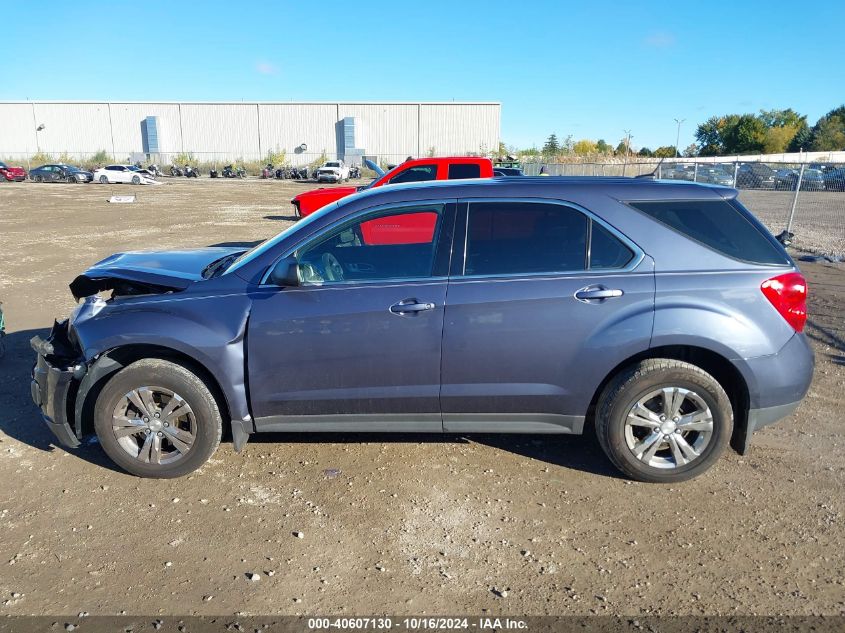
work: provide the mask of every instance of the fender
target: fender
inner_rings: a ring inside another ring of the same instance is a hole
[[[169,298],[117,301],[89,310],[81,309],[72,322],[73,331],[80,345],[91,375],[85,387],[89,390],[100,378],[121,367],[115,367],[114,351],[128,346],[145,345],[171,349],[191,359],[208,371],[220,387],[227,404],[234,428],[240,420],[247,432],[253,429],[246,384],[245,339],[251,301],[241,293],[228,296]]]

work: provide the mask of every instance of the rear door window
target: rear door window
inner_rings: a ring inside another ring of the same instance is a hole
[[[480,165],[476,164],[451,164],[448,168],[448,179],[465,179],[480,178],[481,174]]]
[[[789,260],[782,248],[766,230],[738,201],[710,200],[691,200],[687,201],[663,200],[657,201],[629,202],[629,205],[689,238],[731,258],[752,263],[783,265],[789,264]]]
[[[579,271],[586,270],[587,260],[586,250],[589,221],[585,215],[572,207],[556,204],[510,201],[476,202],[469,204],[464,275],[505,275]]]

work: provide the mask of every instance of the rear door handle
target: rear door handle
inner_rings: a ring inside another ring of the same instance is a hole
[[[412,314],[432,310],[435,308],[435,304],[428,302],[420,302],[416,299],[406,299],[391,306],[390,311],[395,314],[401,315],[406,314]]]
[[[578,300],[586,303],[599,302],[612,298],[617,298],[623,296],[624,292],[620,289],[609,289],[603,286],[588,286],[575,292],[574,297]]]

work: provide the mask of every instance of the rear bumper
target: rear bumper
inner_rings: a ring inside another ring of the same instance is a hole
[[[738,430],[734,447],[743,455],[747,450],[753,433],[790,415],[797,409],[810,387],[814,370],[814,354],[805,334],[795,334],[778,354],[748,360],[748,377],[753,377],[753,381],[748,379],[750,390],[750,406],[745,427]]]
[[[72,368],[63,369],[52,365],[45,356],[44,351],[45,342],[41,338],[36,336],[31,340],[31,344],[37,355],[36,363],[32,371],[31,394],[34,403],[38,406],[43,421],[54,435],[60,444],[68,448],[74,448],[80,445],[80,441],[74,433],[68,420],[69,398],[76,386],[74,379],[74,372]]]

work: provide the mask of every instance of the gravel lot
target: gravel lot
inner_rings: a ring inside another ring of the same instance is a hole
[[[0,184],[0,297],[6,310],[9,348],[0,368],[0,615],[10,614],[260,614],[443,614],[447,613],[574,614],[845,614],[845,440],[845,264],[805,264],[812,292],[809,331],[817,353],[816,377],[808,398],[793,417],[756,435],[750,455],[727,454],[704,478],[674,486],[639,485],[617,477],[591,436],[567,438],[536,436],[413,437],[276,435],[252,441],[239,456],[225,443],[207,466],[187,479],[164,481],[141,480],[114,470],[96,443],[70,453],[54,447],[29,398],[29,372],[33,357],[27,342],[74,306],[66,284],[89,264],[115,251],[258,241],[293,221],[289,198],[312,183],[198,180],[148,187]],[[105,199],[116,192],[136,194],[135,205],[109,205]]]
[[[845,257],[845,193],[832,191],[805,191],[800,191],[791,231],[795,236],[793,247],[809,252],[836,257]],[[738,198],[776,235],[786,229],[794,197],[794,192],[786,191],[741,190]]]

